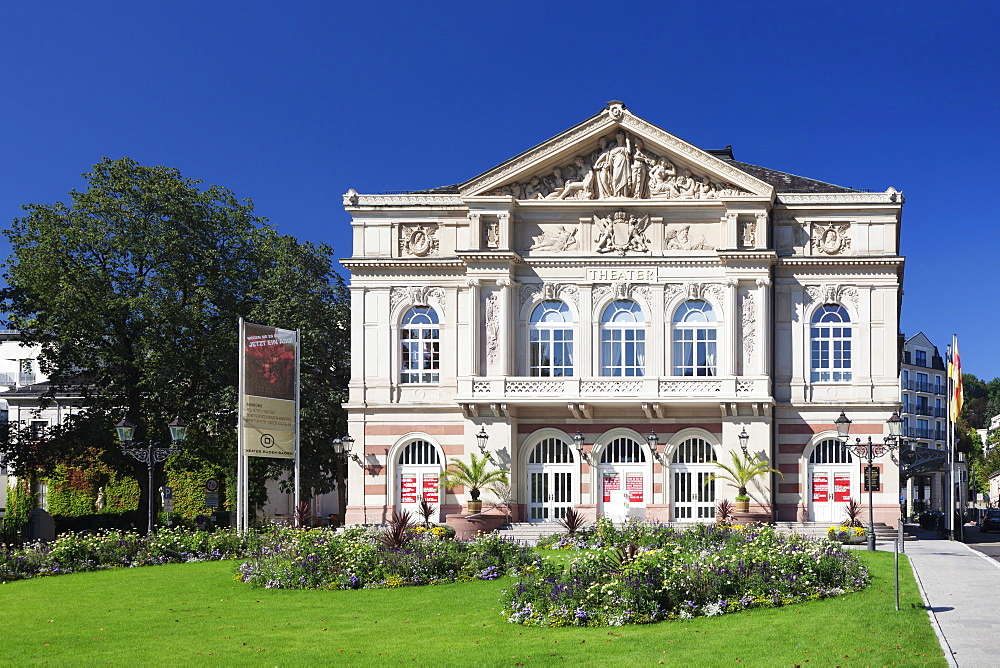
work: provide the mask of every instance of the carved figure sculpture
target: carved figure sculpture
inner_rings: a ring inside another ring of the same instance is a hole
[[[499,296],[496,294],[491,294],[486,300],[485,312],[486,346],[487,359],[489,366],[495,363],[498,351],[498,343],[500,323],[499,310]]]
[[[703,234],[690,235],[690,225],[685,225],[678,228],[670,228],[666,231],[665,244],[667,250],[711,250],[715,248],[707,243]]]
[[[569,231],[564,225],[560,225],[556,230],[543,232],[543,234],[533,237],[533,245],[528,249],[534,251],[561,252],[572,250],[577,250],[579,246],[576,237],[578,229],[574,227]]]
[[[488,193],[510,195],[519,199],[601,199],[627,197],[637,199],[660,198],[666,199],[681,198],[703,199],[744,196],[749,192],[725,182],[713,182],[708,175],[694,175],[689,168],[678,176],[678,169],[667,157],[650,152],[639,139],[619,129],[611,143],[608,137],[600,137],[588,163],[583,156],[576,156],[570,164],[558,166],[545,175],[536,175],[525,181],[501,186]]]

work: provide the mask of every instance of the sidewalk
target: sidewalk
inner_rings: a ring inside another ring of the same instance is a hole
[[[965,668],[998,666],[1000,651],[1000,563],[972,549],[962,542],[939,538],[934,531],[918,531],[912,532],[919,540],[905,542],[904,551],[911,560],[918,582],[949,665]],[[893,550],[892,542],[878,546],[883,550]]]

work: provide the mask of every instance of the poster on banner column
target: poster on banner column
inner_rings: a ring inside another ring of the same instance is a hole
[[[243,386],[240,393],[244,454],[257,457],[294,458],[295,453],[297,362],[296,332],[246,322],[244,326],[241,347],[243,370]]]

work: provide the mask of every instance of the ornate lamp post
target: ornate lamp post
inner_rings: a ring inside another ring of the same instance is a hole
[[[574,446],[583,461],[593,464],[592,455],[584,451],[584,442],[585,438],[581,432],[578,429],[573,436]]]
[[[741,432],[738,436],[739,443],[745,459],[748,458],[748,448],[749,436],[746,431],[744,426]]]
[[[844,443],[846,448],[856,456],[866,460],[868,465],[865,470],[865,482],[868,492],[869,525],[867,535],[867,547],[869,551],[875,551],[875,540],[873,510],[874,470],[872,465],[874,460],[895,449],[898,445],[901,435],[902,420],[896,410],[886,423],[889,430],[889,435],[884,437],[882,444],[874,443],[871,436],[867,436],[867,442],[862,442],[860,437],[856,439],[856,445],[848,445],[849,439],[848,435],[851,422],[843,411],[835,422],[838,432],[838,436]]]
[[[359,466],[364,467],[364,462],[361,457],[351,451],[355,439],[346,433],[342,438],[337,438],[333,439],[332,444],[333,451],[337,460],[336,479],[338,491],[338,504],[341,514],[346,518],[347,493],[346,492],[346,462],[348,458],[353,459]]]
[[[659,438],[655,431],[651,429],[650,433],[646,435],[647,444],[653,457],[662,464],[663,462],[661,453],[657,451]]]
[[[169,456],[180,452],[180,444],[185,440],[188,425],[177,416],[168,426],[171,438],[169,445],[158,442],[151,441],[136,443],[132,448],[135,428],[127,419],[123,419],[115,425],[118,437],[122,445],[122,453],[131,456],[138,461],[146,463],[148,470],[148,521],[147,534],[152,534],[154,529],[153,514],[154,501],[153,492],[154,471],[156,464],[165,461]]]

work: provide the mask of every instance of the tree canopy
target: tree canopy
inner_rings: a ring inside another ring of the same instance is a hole
[[[184,455],[234,463],[236,438],[237,320],[240,315],[261,324],[302,330],[302,430],[303,470],[313,474],[304,486],[329,491],[332,472],[328,443],[345,431],[340,403],[348,378],[348,311],[345,285],[332,269],[332,248],[279,235],[263,218],[255,216],[252,202],[218,186],[204,186],[169,167],[148,167],[126,158],[102,161],[86,174],[87,189],[70,192],[70,203],[30,204],[4,233],[13,247],[6,264],[4,300],[9,326],[20,331],[25,343],[41,345],[40,365],[49,378],[48,398],[79,392],[86,410],[52,431],[43,449],[20,438],[10,438],[3,447],[14,471],[48,470],[61,460],[96,457],[118,468],[137,468],[112,447],[112,424],[125,415],[137,426],[136,440],[166,438],[165,426],[176,414],[192,424]]]

